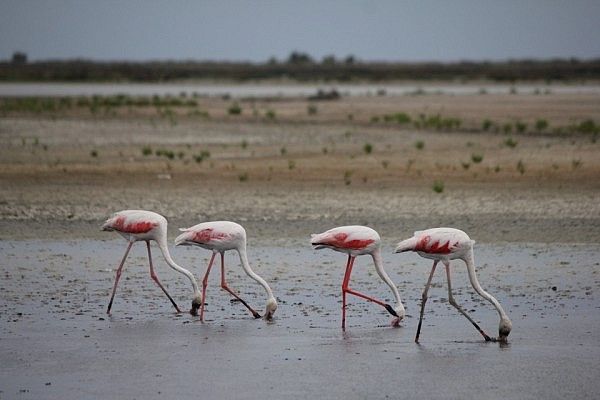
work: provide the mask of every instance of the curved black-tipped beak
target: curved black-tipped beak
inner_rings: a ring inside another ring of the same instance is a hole
[[[398,318],[400,318],[399,317],[395,311],[390,304],[385,304],[385,307],[388,312],[392,315]]]
[[[192,306],[190,310],[191,311],[189,311],[192,316],[198,316],[198,309],[199,309],[201,305],[199,302],[194,301],[192,302]]]

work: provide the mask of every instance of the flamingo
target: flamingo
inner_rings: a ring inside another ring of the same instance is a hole
[[[189,278],[192,284],[194,295],[190,312],[194,316],[197,312],[197,310],[201,303],[200,291],[192,273],[176,264],[171,257],[167,245],[167,219],[161,215],[154,212],[142,210],[123,210],[113,214],[113,216],[106,220],[102,227],[102,231],[115,231],[125,238],[128,242],[127,249],[117,270],[113,290],[107,310],[107,314],[110,314],[111,309],[119,280],[125,261],[132,246],[137,241],[145,241],[147,246],[151,278],[155,281],[169,299],[179,314],[181,312],[174,300],[160,282],[154,270],[152,260],[150,246],[150,241],[154,240],[157,244],[163,255],[165,260],[170,267],[183,274]]]
[[[267,294],[266,310],[264,315],[264,319],[271,320],[277,308],[277,303],[272,291],[267,282],[253,271],[249,264],[246,251],[246,231],[242,226],[234,222],[226,221],[203,222],[192,227],[180,229],[183,233],[175,239],[175,245],[189,245],[198,246],[212,251],[212,255],[207,268],[202,284],[202,300],[200,310],[200,319],[204,322],[205,295],[208,282],[208,277],[216,254],[220,252],[221,258],[221,288],[228,292],[245,306],[255,318],[261,318],[260,314],[251,307],[232,290],[228,286],[226,280],[224,260],[224,253],[228,250],[236,250],[240,258],[242,267],[247,274],[264,288]]]
[[[346,293],[351,294],[383,306],[391,314],[396,317],[393,321],[392,325],[397,326],[405,315],[405,310],[400,298],[398,290],[383,268],[380,247],[380,235],[374,230],[365,226],[344,226],[331,229],[323,233],[311,235],[311,245],[316,249],[328,248],[340,252],[348,254],[345,273],[342,285],[342,329],[345,330],[346,304]],[[371,255],[373,259],[377,273],[380,277],[391,289],[396,300],[397,305],[395,309],[390,305],[381,301],[353,290],[349,288],[349,282],[355,258],[361,255]]]
[[[418,343],[420,334],[424,310],[428,292],[437,265],[440,260],[445,266],[448,283],[448,295],[449,303],[468,319],[480,333],[486,341],[495,341],[506,342],[512,327],[512,323],[498,301],[491,295],[481,288],[475,272],[473,246],[475,242],[463,231],[452,228],[435,228],[422,231],[416,231],[413,237],[399,242],[394,253],[410,251],[415,251],[422,257],[434,260],[428,280],[422,295],[422,301],[420,313],[420,318],[416,335],[414,342]],[[456,303],[452,294],[450,267],[450,260],[459,259],[464,261],[467,267],[470,282],[477,293],[492,304],[498,312],[500,317],[499,330],[499,335],[497,339],[489,337],[469,315]]]

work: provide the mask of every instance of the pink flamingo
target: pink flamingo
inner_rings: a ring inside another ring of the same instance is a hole
[[[262,317],[232,290],[228,286],[226,280],[224,260],[224,253],[228,250],[236,250],[240,258],[242,267],[247,274],[264,288],[267,294],[267,299],[266,310],[264,316],[265,320],[271,320],[277,308],[277,302],[269,286],[266,281],[254,272],[251,268],[248,261],[246,250],[246,231],[242,226],[236,223],[228,221],[216,221],[214,222],[207,222],[198,224],[189,228],[179,229],[184,232],[175,239],[176,246],[183,245],[192,245],[201,247],[212,251],[213,253],[207,268],[202,284],[202,298],[200,316],[201,321],[203,321],[206,290],[208,282],[208,277],[216,254],[221,253],[221,288],[225,290],[242,303],[252,314],[256,318]]]
[[[498,341],[505,342],[512,328],[512,323],[497,300],[487,292],[483,290],[479,283],[475,272],[473,246],[475,242],[463,231],[452,228],[435,228],[416,232],[413,237],[399,242],[395,250],[396,253],[408,251],[415,251],[422,257],[434,260],[430,275],[422,295],[422,301],[420,313],[420,318],[416,335],[415,342],[419,343],[419,338],[427,295],[436,267],[440,260],[445,266],[448,283],[448,295],[449,303],[453,306],[473,324],[486,341]],[[490,302],[496,309],[500,315],[499,332],[498,340],[490,338],[479,326],[455,301],[452,294],[450,267],[450,260],[460,259],[465,262],[471,284],[477,293]]]
[[[168,265],[172,268],[188,277],[191,281],[194,293],[191,312],[194,316],[201,302],[200,293],[198,286],[194,277],[189,271],[177,265],[173,260],[170,255],[167,244],[167,220],[162,216],[154,212],[142,210],[124,210],[115,213],[112,217],[105,221],[102,227],[102,231],[116,231],[128,241],[128,245],[124,256],[117,270],[113,289],[110,301],[107,310],[107,314],[110,314],[113,301],[125,261],[134,242],[139,241],[145,241],[147,246],[148,255],[151,277],[158,285],[169,299],[179,314],[181,312],[178,306],[160,282],[154,270],[152,260],[150,246],[150,241],[153,240],[157,243]]]
[[[380,237],[376,231],[368,227],[362,226],[344,226],[331,229],[323,233],[311,235],[311,244],[316,249],[328,248],[340,252],[348,254],[346,269],[342,285],[342,297],[343,301],[342,310],[342,329],[345,330],[346,301],[346,294],[348,293],[383,306],[389,313],[396,317],[393,322],[393,325],[398,325],[405,315],[405,310],[401,301],[399,293],[396,287],[383,268],[380,247]],[[365,295],[349,288],[349,282],[355,258],[360,255],[371,255],[373,259],[377,273],[380,277],[391,289],[396,300],[397,305],[395,309],[390,305],[374,298]]]

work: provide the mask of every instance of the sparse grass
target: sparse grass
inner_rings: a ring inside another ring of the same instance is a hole
[[[242,114],[242,109],[240,105],[236,102],[232,104],[231,104],[228,109],[228,113],[231,115],[238,115]]]
[[[468,162],[461,162],[461,165],[464,170],[468,170],[470,167],[470,163]]]
[[[504,145],[510,148],[513,148],[517,146],[518,142],[519,141],[517,141],[511,137],[508,137],[508,138],[504,140]]]
[[[248,173],[246,172],[244,172],[240,174],[239,173],[238,178],[240,182],[244,182],[248,181],[249,177]]]
[[[494,172],[496,173],[500,172],[501,169],[499,165],[496,165],[494,168]]]
[[[481,163],[483,159],[483,155],[481,154],[473,153],[471,156],[471,158],[472,162],[476,164]]]
[[[547,120],[543,119],[538,119],[535,124],[535,127],[536,131],[541,132],[542,132],[548,128],[549,124],[548,124]]]
[[[437,181],[434,181],[433,186],[432,188],[434,192],[438,193],[442,193],[444,190],[444,182],[439,180],[435,180]]]
[[[345,185],[350,185],[351,183],[351,179],[353,172],[354,171],[346,170],[344,173],[344,181]]]
[[[94,158],[98,157],[98,151],[94,149],[92,151],[91,149],[90,156]]]
[[[286,147],[281,147],[280,150],[280,154],[283,156],[287,154],[287,150]]]
[[[210,152],[206,150],[202,150],[199,154],[194,155],[193,157],[196,162],[196,163],[200,163],[204,160],[209,158],[210,156]]]
[[[152,148],[149,146],[144,146],[142,149],[142,153],[144,156],[148,156],[152,154]]]
[[[424,141],[420,140],[416,142],[415,143],[414,145],[417,150],[422,150],[425,146],[425,145]]]
[[[577,169],[581,167],[582,163],[580,159],[573,159],[571,165],[573,170]]]
[[[482,123],[482,130],[484,131],[488,131],[492,128],[493,124],[493,122],[489,119],[485,119]]]
[[[163,156],[171,160],[174,159],[175,155],[175,154],[172,150],[162,149],[158,149],[155,151],[155,155],[158,156]]]
[[[511,123],[505,123],[502,128],[502,131],[506,134],[508,134],[512,132],[513,126]]]
[[[371,154],[373,150],[373,148],[372,144],[368,143],[364,143],[366,144],[363,147],[363,151],[367,154]]]
[[[387,169],[389,165],[389,161],[387,160],[383,160],[381,163],[383,168],[386,169]]]
[[[515,124],[516,131],[519,133],[524,133],[527,129],[527,123],[525,123],[521,121],[517,121]]]
[[[296,165],[295,161],[293,160],[288,160],[288,169],[291,170],[295,169]]]
[[[517,170],[522,176],[525,172],[525,166],[521,159],[519,160],[516,167]]]
[[[268,109],[265,114],[265,117],[268,119],[272,120],[276,119],[276,112],[274,110],[270,109]]]
[[[310,115],[316,115],[318,112],[318,107],[314,104],[309,104],[307,107],[307,114]]]

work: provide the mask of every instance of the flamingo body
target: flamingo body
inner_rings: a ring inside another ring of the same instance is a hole
[[[345,226],[334,228],[322,233],[311,235],[311,245],[316,249],[322,249],[326,248],[343,253],[348,254],[348,260],[346,266],[346,270],[342,286],[342,295],[343,299],[342,310],[342,329],[345,329],[346,294],[351,294],[373,302],[382,306],[391,314],[396,317],[392,325],[398,325],[399,321],[404,317],[405,311],[397,289],[383,268],[382,263],[380,250],[381,240],[379,234],[371,228],[364,226],[353,225],[355,226]],[[371,255],[374,261],[376,270],[381,279],[390,287],[397,302],[397,305],[395,309],[390,305],[371,297],[365,295],[349,288],[349,283],[354,261],[356,257],[361,255]]]
[[[126,251],[121,263],[117,269],[116,277],[110,302],[106,313],[110,313],[119,279],[121,275],[124,264],[133,243],[140,241],[145,241],[147,246],[151,277],[158,285],[169,299],[178,312],[180,311],[177,305],[160,282],[153,268],[150,246],[150,240],[155,241],[160,249],[167,263],[170,267],[187,276],[191,281],[194,294],[191,313],[200,306],[200,293],[193,275],[187,270],[177,265],[173,260],[170,255],[167,244],[167,219],[161,215],[151,211],[141,210],[125,210],[114,213],[111,217],[106,220],[102,226],[102,231],[115,231],[125,238],[129,243]]]
[[[198,246],[213,252],[203,282],[203,291],[200,317],[203,321],[206,288],[208,283],[208,277],[216,254],[221,253],[221,287],[245,305],[255,318],[260,318],[260,315],[253,309],[232,290],[228,287],[225,277],[224,252],[230,250],[236,250],[239,254],[242,267],[249,276],[263,286],[268,296],[264,319],[271,320],[277,308],[277,303],[269,286],[264,279],[259,276],[251,269],[247,258],[246,249],[246,231],[242,226],[234,222],[228,221],[212,221],[198,224],[188,228],[183,228],[179,230],[183,232],[175,240],[175,245]]]
[[[449,303],[468,319],[480,333],[486,341],[500,341],[505,342],[512,328],[512,323],[498,301],[481,287],[476,275],[474,261],[473,246],[475,242],[463,231],[453,228],[434,228],[421,231],[416,231],[412,237],[397,243],[395,253],[413,251],[425,258],[434,260],[428,280],[422,295],[422,300],[420,316],[415,342],[418,342],[421,329],[425,305],[429,288],[437,265],[440,261],[445,265],[448,284],[448,293]],[[458,304],[454,299],[452,293],[450,267],[450,260],[460,259],[465,262],[471,284],[477,293],[491,303],[499,313],[500,319],[498,340],[490,338],[479,326]]]

